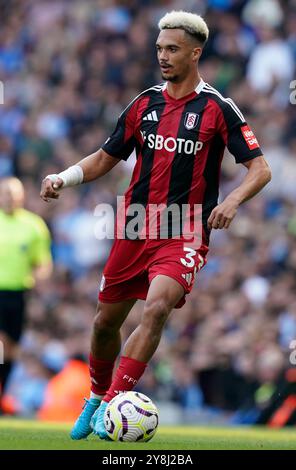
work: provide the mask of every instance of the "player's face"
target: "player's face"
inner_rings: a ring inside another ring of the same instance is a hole
[[[157,56],[161,71],[162,77],[165,80],[177,83],[182,82],[196,66],[201,52],[201,48],[196,46],[194,42],[190,40],[184,30],[178,29],[166,29],[161,31],[156,42]]]

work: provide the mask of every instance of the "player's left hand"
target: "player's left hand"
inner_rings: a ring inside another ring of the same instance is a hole
[[[215,207],[212,211],[208,220],[208,229],[226,229],[229,227],[237,212],[238,207],[238,203],[230,198],[226,198],[223,202]]]

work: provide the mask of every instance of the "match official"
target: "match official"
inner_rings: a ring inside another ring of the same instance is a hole
[[[35,280],[46,280],[52,271],[52,262],[50,250],[50,234],[45,222],[37,215],[23,208],[24,200],[24,189],[21,181],[15,177],[0,179],[0,339],[4,348],[4,364],[0,364],[0,399],[2,394],[14,361],[18,344],[23,330],[25,319],[26,292],[34,286]]]

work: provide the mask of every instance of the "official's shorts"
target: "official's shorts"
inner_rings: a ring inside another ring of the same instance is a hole
[[[0,291],[0,333],[2,332],[6,334],[9,338],[16,342],[18,342],[21,336],[23,329],[24,324],[25,308],[25,297],[26,293],[23,291]]]
[[[208,250],[208,246],[202,245],[197,249],[192,248],[192,246],[181,239],[151,240],[136,240],[116,239],[111,250],[110,255],[104,269],[100,287],[99,300],[105,303],[115,303],[131,299],[146,299],[150,283],[158,275],[165,275],[177,281],[184,288],[184,295],[175,307],[179,308],[183,306],[185,302],[185,297],[192,289],[197,272],[206,264],[206,257]]]

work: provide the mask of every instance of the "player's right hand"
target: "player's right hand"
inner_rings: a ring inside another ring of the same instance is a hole
[[[41,186],[40,197],[46,202],[50,202],[51,199],[57,199],[59,198],[59,194],[58,190],[62,188],[63,184],[63,180],[56,175],[49,175],[43,179]],[[51,178],[51,176],[56,176],[56,178]]]

